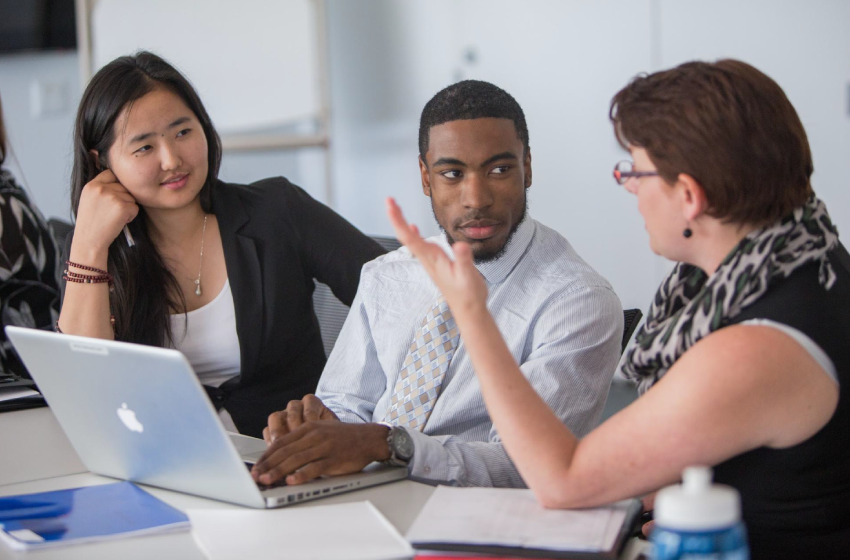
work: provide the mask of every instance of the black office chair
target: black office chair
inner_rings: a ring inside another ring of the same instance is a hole
[[[61,219],[53,217],[55,218],[49,218],[47,222],[52,231],[55,240],[56,240],[58,248],[60,252],[64,251],[65,243],[67,237],[74,228],[73,224]]]
[[[605,421],[617,412],[630,404],[638,398],[637,386],[633,381],[622,378],[615,375],[612,380],[606,402],[600,419],[600,423]],[[643,315],[639,309],[628,309],[624,311],[624,328],[623,337],[621,345],[621,354],[624,352]]]
[[[839,265],[846,269],[850,273],[850,254],[846,248],[839,242],[838,246],[834,249],[836,252],[836,259]]]
[[[624,328],[621,349],[621,353],[624,352],[630,340],[640,321],[643,316],[641,310],[636,308],[634,309],[630,309],[624,310]]]
[[[326,355],[329,356],[349,311],[349,307],[337,299],[327,285],[316,281],[316,287],[313,296],[314,310],[318,319]],[[395,238],[376,236],[371,237],[389,251],[399,248],[400,244]]]

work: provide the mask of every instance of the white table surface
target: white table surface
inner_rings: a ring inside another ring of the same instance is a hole
[[[0,485],[36,480],[72,474],[88,472],[76,453],[50,410],[45,407],[34,409],[0,413]]]
[[[99,476],[88,472],[71,446],[49,409],[41,408],[0,414],[0,496],[47,491],[113,482],[111,478]],[[82,560],[116,559],[125,560],[168,560],[172,559],[201,560],[205,558],[196,545],[190,532],[132,538],[22,553],[17,553],[0,543],[0,559],[16,559],[39,560],[55,559]],[[433,491],[433,487],[408,480],[404,480],[291,506],[297,508],[368,500],[404,535]],[[147,491],[178,509],[235,509],[239,506],[144,485]],[[647,547],[642,541],[633,540],[626,548],[622,559],[632,560]]]

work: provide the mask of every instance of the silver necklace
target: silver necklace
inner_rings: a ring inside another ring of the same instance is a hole
[[[201,279],[201,273],[203,257],[204,244],[206,224],[208,215],[205,214],[203,224],[201,245],[200,252],[200,257],[199,268],[197,277],[194,281],[196,286],[195,291],[196,296],[202,296]]]

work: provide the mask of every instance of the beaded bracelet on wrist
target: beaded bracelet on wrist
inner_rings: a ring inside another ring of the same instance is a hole
[[[97,273],[103,275],[109,275],[108,271],[97,268],[75,263],[67,259],[65,262],[66,265],[83,270]]]
[[[76,283],[84,283],[88,284],[97,283],[105,283],[112,284],[112,277],[108,275],[104,276],[84,275],[71,272],[66,268],[63,273],[63,280]]]
[[[113,291],[113,277],[105,270],[76,263],[66,259],[65,263],[68,267],[72,267],[91,272],[97,273],[97,275],[89,275],[76,273],[71,271],[67,268],[64,270],[62,278],[67,282],[92,284],[103,283],[108,283],[110,292]],[[111,312],[110,317],[110,324],[114,334],[115,330],[115,316]],[[57,333],[64,334],[59,325],[57,320],[53,328]]]
[[[64,273],[71,277],[76,278],[80,278],[84,279],[89,278],[101,278],[112,279],[112,276],[109,274],[99,274],[95,275],[83,274],[71,271],[65,268]]]
[[[69,260],[65,262],[69,268],[65,269],[62,277],[65,281],[77,283],[93,284],[104,283],[108,283],[111,290],[113,283],[113,277],[106,271],[98,268],[80,264]],[[98,273],[95,275],[82,274],[70,271],[70,266],[83,270]]]

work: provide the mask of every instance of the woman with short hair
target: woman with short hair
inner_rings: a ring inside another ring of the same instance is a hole
[[[647,319],[627,351],[623,374],[639,383],[641,397],[580,441],[554,417],[528,384],[507,351],[486,306],[486,286],[473,267],[468,246],[455,244],[456,262],[422,240],[392,201],[388,209],[399,238],[419,257],[447,299],[477,373],[488,410],[510,456],[542,504],[554,508],[587,507],[650,493],[678,480],[684,467],[697,464],[713,465],[716,480],[739,489],[753,558],[829,558],[850,551],[850,395],[850,361],[850,270],[838,261],[839,240],[824,203],[814,195],[809,180],[814,168],[805,131],[791,103],[773,80],[743,61],[723,60],[713,63],[694,62],[635,79],[613,98],[610,115],[618,139],[634,160],[616,165],[616,181],[636,196],[653,251],[678,263],[661,285],[647,313]]]

